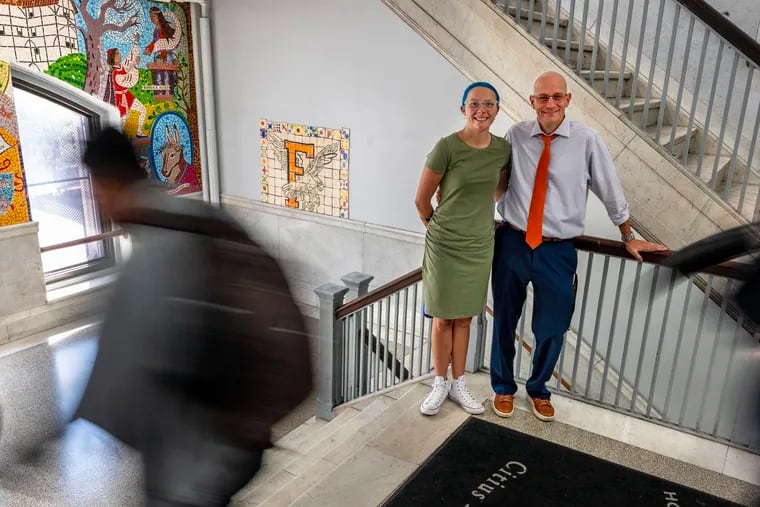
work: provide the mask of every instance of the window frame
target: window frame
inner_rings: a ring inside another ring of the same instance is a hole
[[[69,109],[87,118],[90,134],[108,126],[121,129],[120,115],[117,108],[58,79],[18,64],[11,62],[11,75],[13,87],[35,95]],[[43,273],[46,285],[64,286],[111,273],[120,259],[120,243],[118,238],[102,240],[104,247],[104,255],[93,261],[86,261]],[[93,200],[92,204],[96,210],[101,232],[108,232],[114,229],[113,222],[104,217]],[[19,132],[19,141],[23,155],[23,141]],[[34,209],[30,212],[34,221]]]

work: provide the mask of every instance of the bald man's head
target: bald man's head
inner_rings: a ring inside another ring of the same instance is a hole
[[[565,78],[559,73],[552,71],[548,71],[543,73],[537,77],[534,83],[534,93],[530,97],[530,102],[537,115],[537,120],[543,131],[548,134],[552,133],[561,124],[565,117],[565,110],[569,104],[571,99],[571,94],[567,92],[567,84]]]
[[[562,75],[557,72],[553,71],[546,71],[538,76],[534,82],[534,95],[538,95],[537,88],[541,87],[545,82],[549,82],[557,87],[561,87],[563,92],[567,93],[567,84],[565,79]]]

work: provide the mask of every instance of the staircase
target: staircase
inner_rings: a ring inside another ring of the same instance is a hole
[[[600,20],[581,16],[581,3],[584,8],[595,2],[573,2],[569,8],[574,10],[574,22],[569,19],[567,1],[558,16],[556,9],[560,2],[543,0],[493,0],[493,5],[538,39],[572,71],[590,85],[602,97],[620,111],[620,118],[628,120],[644,135],[651,139],[686,171],[696,177],[748,220],[753,220],[760,187],[760,175],[754,170],[747,171],[745,162],[732,155],[733,147],[725,142],[726,136],[705,131],[705,115],[690,120],[688,112],[683,109],[690,104],[685,101],[666,98],[642,74],[638,60],[634,63],[630,54],[625,68],[621,68],[621,56],[608,53],[611,38],[608,29],[600,30]],[[658,83],[661,89],[667,90],[667,84]],[[755,87],[755,93],[760,94],[760,88]],[[585,26],[595,24],[594,30]],[[601,37],[604,42],[595,43]]]
[[[535,114],[528,101],[536,75],[552,69],[564,76],[573,95],[567,115],[597,130],[609,148],[629,202],[634,226],[644,237],[659,241],[674,250],[717,232],[745,224],[755,210],[760,178],[746,167],[760,164],[759,143],[754,142],[756,105],[747,108],[749,140],[744,134],[732,138],[731,128],[724,129],[717,112],[705,128],[698,115],[704,108],[700,101],[691,116],[691,95],[666,79],[661,87],[648,81],[644,57],[638,65],[636,50],[628,51],[627,60],[605,50],[600,24],[586,26],[564,12],[571,5],[589,2],[606,5],[619,3],[593,0],[502,0],[415,0],[381,0],[397,15],[469,79],[490,81],[500,90],[502,111],[516,121],[535,119]],[[734,105],[742,105],[741,97]]]

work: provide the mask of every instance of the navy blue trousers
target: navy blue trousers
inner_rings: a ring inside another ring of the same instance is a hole
[[[549,399],[550,394],[546,387],[558,360],[574,308],[573,280],[577,264],[577,254],[572,241],[544,242],[534,250],[526,244],[524,233],[516,230],[505,224],[497,229],[492,274],[492,284],[494,319],[490,372],[492,388],[496,394],[513,394],[518,390],[514,379],[515,333],[526,296],[528,282],[532,283],[534,296],[532,330],[535,337],[532,373],[525,386],[530,397]]]

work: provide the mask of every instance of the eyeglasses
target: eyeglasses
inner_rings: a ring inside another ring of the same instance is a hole
[[[480,102],[476,101],[471,101],[466,104],[468,108],[475,110],[479,109],[481,106],[487,110],[492,110],[496,108],[497,104],[491,101]]]
[[[534,100],[540,104],[544,104],[548,103],[550,97],[554,102],[558,104],[563,102],[567,97],[567,93],[558,94],[550,95],[543,94],[541,95],[533,96]]]

